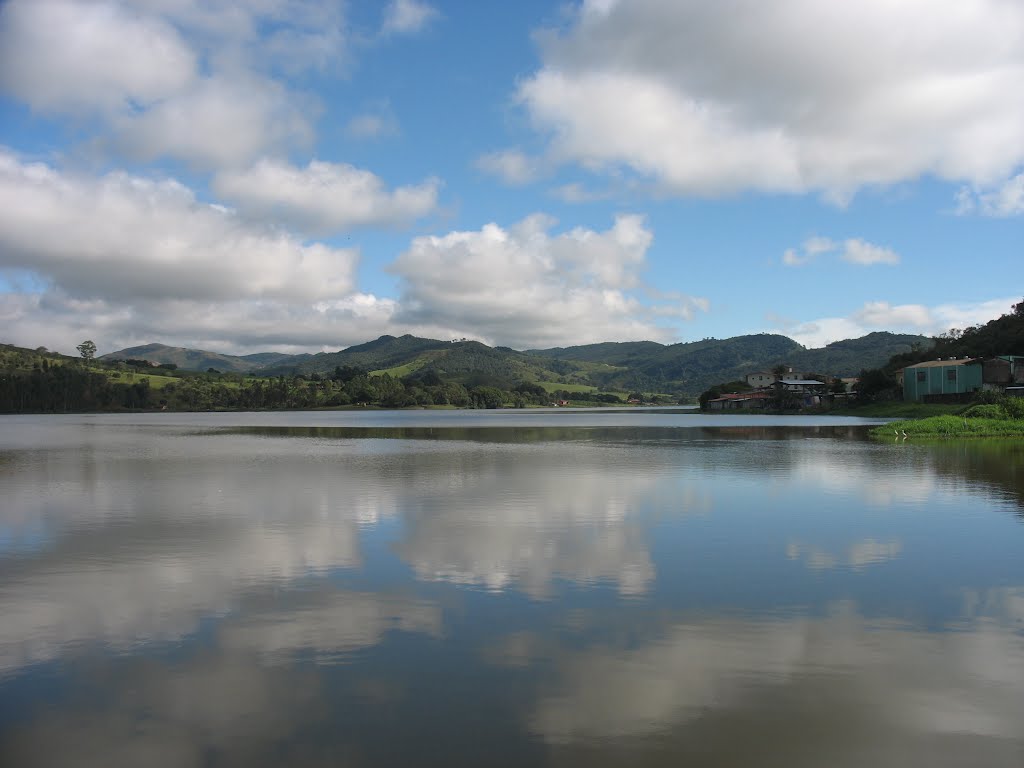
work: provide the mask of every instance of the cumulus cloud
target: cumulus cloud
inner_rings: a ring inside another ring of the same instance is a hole
[[[849,263],[865,266],[880,264],[897,265],[900,261],[899,255],[890,248],[873,244],[858,238],[850,238],[840,243],[826,237],[815,236],[806,240],[799,249],[791,248],[783,252],[782,263],[786,266],[802,266],[813,262],[821,255],[833,255]]]
[[[787,335],[806,347],[817,348],[838,340],[859,337],[879,330],[927,335],[937,335],[951,329],[983,324],[1008,312],[1018,298],[1003,298],[973,303],[953,303],[930,306],[919,304],[894,305],[883,301],[868,302],[847,317],[828,317],[782,327],[771,331]]]
[[[137,159],[178,158],[204,169],[245,164],[265,152],[309,144],[313,133],[309,116],[317,111],[311,98],[291,91],[278,76],[310,68],[324,70],[344,52],[343,18],[338,3],[313,3],[306,0],[271,0],[245,5],[217,0],[207,3],[148,0],[138,2],[77,0],[12,0],[0,9],[0,87],[34,108],[46,112],[94,116],[98,123],[81,124],[101,129],[93,146]]]
[[[388,107],[385,106],[353,116],[346,124],[345,131],[349,137],[359,139],[374,139],[397,134],[399,129],[397,120]]]
[[[542,174],[542,163],[538,158],[532,157],[516,149],[507,149],[486,154],[477,159],[477,167],[481,170],[496,176],[509,185],[524,185],[537,179]]]
[[[174,179],[149,179],[117,171],[98,178],[63,173],[43,163],[31,163],[6,150],[0,152],[0,268],[27,286],[0,294],[0,311],[14,343],[53,346],[89,337],[108,350],[153,340],[238,353],[271,346],[293,351],[343,347],[385,333],[410,333],[437,338],[463,336],[524,347],[610,339],[670,339],[675,329],[661,324],[664,318],[684,319],[708,307],[704,300],[671,294],[647,306],[632,294],[644,290],[640,277],[652,236],[639,216],[620,216],[607,232],[578,228],[554,236],[552,220],[537,215],[506,230],[495,223],[477,231],[418,238],[390,267],[400,280],[397,300],[360,292],[354,279],[358,252],[307,241],[218,205],[201,202],[190,189]],[[226,193],[235,194],[246,210],[321,229],[397,222],[434,206],[436,183],[386,192],[377,176],[347,166],[315,163],[304,169],[267,162],[246,174],[221,178]]]
[[[202,169],[237,167],[273,148],[307,145],[314,133],[301,100],[276,81],[243,73],[216,75],[196,81],[188,88],[142,112],[120,116],[112,124],[117,149],[137,159],[151,160],[163,157],[181,158]]]
[[[245,171],[224,172],[214,179],[214,188],[221,196],[238,204],[240,208],[257,216],[276,219],[301,230],[324,234],[369,225],[391,226],[408,222],[432,212],[436,207],[439,182],[434,178],[415,186],[402,186],[389,193],[381,179],[372,173],[346,164],[312,161],[303,169],[283,162],[265,159]]]
[[[152,180],[117,172],[96,178],[65,175],[44,164],[24,163],[10,152],[0,150],[0,267],[31,270],[77,297],[130,300],[169,299],[197,301],[219,299],[259,299],[330,300],[353,291],[356,252],[305,243],[284,232],[249,224],[224,208],[199,202],[188,188],[173,180]]]
[[[395,300],[362,293],[349,294],[339,299],[313,303],[284,300],[217,300],[155,299],[142,301],[105,299],[80,300],[57,288],[37,293],[0,293],[0,321],[10,330],[7,340],[28,347],[45,346],[74,355],[74,345],[84,338],[92,338],[103,353],[160,339],[166,343],[241,355],[271,349],[291,353],[334,350],[386,334],[411,334],[442,339],[460,335],[460,331],[432,326],[402,326],[392,321],[397,307]]]
[[[864,185],[890,184],[927,175],[992,184],[1006,178],[1024,159],[1024,105],[1014,97],[1024,79],[1024,6],[993,0],[937,6],[927,0],[893,3],[883,0],[838,7],[811,0],[785,0],[776,4],[742,0],[722,5],[690,0],[640,0],[629,2],[584,2],[563,31],[542,35],[543,66],[520,84],[516,92],[538,129],[550,135],[553,156],[594,169],[626,167],[680,194],[716,195],[750,189],[777,192],[820,191],[840,202]]]
[[[172,25],[158,17],[143,15],[116,3],[89,3],[55,0],[12,0],[0,7],[0,86],[34,108],[43,111],[91,112],[128,110],[134,105],[146,106],[181,90],[196,77],[197,56]]]
[[[900,259],[899,255],[890,248],[875,245],[859,239],[850,239],[845,241],[841,259],[851,263],[867,266],[875,264],[885,264],[894,265],[899,263]]]
[[[601,232],[579,227],[554,236],[550,231],[555,222],[547,216],[534,215],[507,229],[492,223],[476,231],[455,231],[443,236],[417,237],[389,268],[400,277],[402,293],[400,321],[422,323],[428,320],[441,325],[474,328],[477,337],[519,347],[552,346],[571,338],[580,343],[605,340],[666,339],[673,333],[652,321],[653,312],[640,304],[630,291],[640,285],[640,273],[653,236],[638,215],[619,215],[611,229]],[[689,299],[676,305],[688,316],[698,306]]]
[[[994,188],[981,190],[965,187],[960,190],[957,196],[957,213],[962,215],[976,213],[986,216],[1001,218],[1024,214],[1024,173],[1020,173]]]
[[[559,186],[551,190],[551,194],[558,199],[564,202],[573,204],[590,202],[608,199],[610,197],[610,193],[606,191],[597,191],[589,189],[580,183],[576,182],[571,182]]]
[[[393,0],[386,8],[382,25],[382,34],[389,35],[415,34],[423,29],[439,15],[438,11],[427,3],[416,0]]]

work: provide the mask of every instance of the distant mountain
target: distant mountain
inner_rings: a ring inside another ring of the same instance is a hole
[[[589,372],[591,381],[601,387],[696,394],[727,377],[735,377],[741,371],[754,371],[804,348],[784,335],[758,334],[725,339],[705,339],[700,341],[666,345],[648,341],[642,342],[608,343],[542,350],[531,350],[531,354],[542,357],[552,357],[563,361],[582,360],[592,363],[603,363],[605,368]]]
[[[819,349],[806,349],[788,337],[772,334],[760,334],[667,345],[648,342],[605,343],[544,350],[529,350],[532,355],[567,360],[582,360],[605,363],[616,370],[593,371],[590,376],[592,382],[601,386],[650,391],[666,391],[696,394],[717,383],[741,378],[748,373],[784,364],[803,371],[835,376],[853,376],[863,369],[881,367],[893,356],[917,348],[926,348],[933,343],[929,337],[878,332],[856,339],[835,342]]]
[[[617,365],[626,365],[653,354],[657,354],[666,348],[664,345],[651,341],[640,341],[636,342],[607,342],[584,345],[546,349],[536,349],[526,350],[526,354],[561,359],[568,359]]]
[[[470,386],[483,384],[508,388],[525,381],[593,385],[603,389],[632,390],[696,395],[714,385],[782,364],[804,371],[836,376],[855,376],[861,369],[882,367],[895,355],[928,348],[934,341],[928,337],[877,332],[857,339],[835,342],[821,349],[806,349],[785,335],[759,334],[665,345],[650,341],[603,343],[547,349],[518,351],[505,347],[493,348],[475,341],[445,341],[405,335],[398,337],[389,335],[335,352],[292,356],[272,352],[238,356],[156,344],[134,347],[105,355],[101,359],[145,359],[160,363],[173,363],[183,370],[246,372],[258,371],[261,375],[332,374],[336,368],[352,367],[373,372],[388,372],[394,376],[454,381]]]
[[[471,385],[484,384],[512,386],[522,381],[560,381],[564,375],[588,368],[585,363],[558,364],[504,347],[494,348],[475,341],[442,341],[405,335],[400,337],[386,335],[372,341],[336,352],[315,354],[302,360],[284,360],[266,372],[270,375],[294,373],[307,374],[330,374],[338,367],[354,367],[369,371],[383,371],[399,376],[423,377],[433,374],[442,379]]]
[[[100,356],[100,360],[138,359],[158,363],[172,363],[182,370],[205,371],[212,367],[221,372],[245,373],[262,369],[278,363],[283,360],[296,361],[309,355],[294,356],[283,353],[269,352],[259,353],[243,356],[233,356],[202,350],[169,346],[157,343],[123,349]]]
[[[840,377],[857,375],[863,369],[882,368],[892,357],[916,350],[927,351],[934,345],[934,339],[925,336],[884,332],[875,332],[862,337],[834,342],[820,349],[808,349],[795,353],[783,362],[803,372],[816,372]]]
[[[387,334],[375,340],[346,348],[337,352],[308,355],[303,359],[293,358],[281,360],[273,366],[274,371],[283,373],[290,372],[303,374],[318,373],[330,373],[337,366],[349,366],[361,368],[365,370],[382,370],[409,364],[422,356],[448,347],[450,342],[421,338],[405,335],[399,338]]]

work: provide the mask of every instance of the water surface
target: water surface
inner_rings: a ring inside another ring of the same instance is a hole
[[[1024,442],[934,443],[869,441],[866,421],[824,417],[702,416],[682,409],[561,411],[352,412],[5,417],[0,427],[0,764],[21,766],[538,765],[1021,766],[1024,759]]]

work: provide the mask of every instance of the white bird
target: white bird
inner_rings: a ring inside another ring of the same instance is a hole
[[[902,432],[902,435],[904,438],[907,437],[907,434],[904,429]]]

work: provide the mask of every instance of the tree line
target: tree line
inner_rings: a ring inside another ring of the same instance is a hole
[[[586,394],[563,391],[549,392],[536,382],[522,382],[507,388],[489,385],[467,386],[455,381],[445,381],[434,372],[418,377],[399,378],[388,375],[370,375],[367,371],[349,366],[337,366],[331,375],[311,374],[264,378],[209,371],[205,373],[176,371],[170,366],[155,368],[145,361],[100,362],[91,359],[95,349],[85,348],[80,362],[50,353],[6,353],[0,360],[0,413],[58,413],[147,409],[192,410],[238,409],[247,410],[366,406],[393,408],[424,406],[450,406],[464,408],[527,407],[561,401],[580,403],[621,403],[614,393]],[[159,387],[151,386],[148,378],[137,373],[173,374],[174,380]]]

